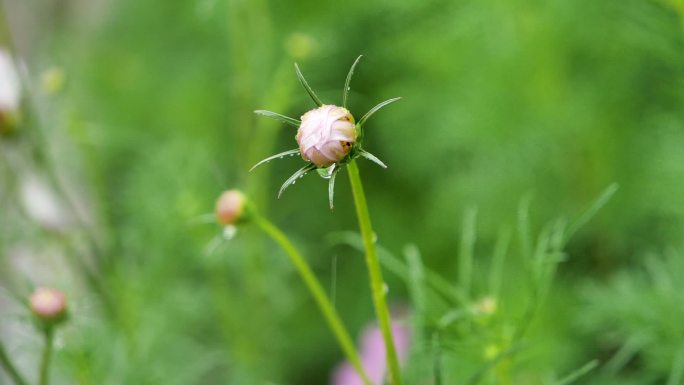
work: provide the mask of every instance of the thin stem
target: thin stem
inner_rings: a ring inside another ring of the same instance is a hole
[[[353,342],[342,322],[331,301],[326,294],[322,286],[314,274],[308,263],[282,231],[262,216],[255,214],[252,220],[280,246],[290,259],[295,266],[317,304],[348,360],[360,376],[366,385],[372,385],[361,363],[361,361]]]
[[[43,352],[42,357],[40,368],[39,379],[39,385],[48,385],[49,381],[49,369],[52,355],[54,335],[54,331],[52,327],[47,327],[44,332],[45,340],[45,344]]]
[[[362,238],[366,252],[366,261],[369,272],[373,301],[375,308],[376,316],[384,339],[390,378],[390,384],[395,385],[401,385],[402,383],[398,359],[392,336],[390,316],[385,298],[386,292],[375,244],[374,236],[364,192],[357,165],[354,159],[348,165],[349,176]]]
[[[0,362],[9,375],[17,385],[27,385],[27,383],[18,371],[16,367],[12,362],[7,353],[1,341],[0,344]]]

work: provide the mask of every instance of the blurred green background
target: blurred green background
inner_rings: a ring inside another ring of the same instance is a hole
[[[330,234],[357,229],[347,177],[338,177],[335,212],[327,209],[327,183],[311,174],[276,200],[278,186],[303,163],[293,157],[247,172],[253,163],[269,155],[295,147],[293,128],[253,115],[253,109],[267,109],[298,118],[313,106],[294,75],[293,62],[298,62],[312,87],[326,103],[339,103],[346,72],[357,55],[364,54],[352,84],[350,110],[358,118],[378,102],[399,95],[404,99],[376,114],[366,127],[365,147],[389,165],[387,171],[363,160],[360,166],[379,243],[400,258],[407,243],[416,244],[426,266],[455,283],[464,212],[477,207],[474,285],[478,294],[487,295],[485,275],[498,234],[513,234],[503,277],[508,289],[499,299],[502,316],[480,326],[484,336],[473,343],[464,331],[445,336],[445,384],[463,384],[481,366],[490,335],[523,321],[527,281],[519,265],[525,254],[517,223],[520,202],[529,202],[531,230],[535,237],[554,218],[573,219],[613,182],[621,186],[612,200],[569,243],[550,292],[508,377],[486,376],[483,383],[537,384],[597,359],[600,366],[579,381],[594,384],[681,384],[684,371],[684,271],[681,252],[684,222],[684,2],[647,0],[315,1],[216,0],[158,1],[4,0],[0,44],[22,62],[24,86],[21,124],[1,141],[0,261],[3,296],[0,324],[22,366],[30,373],[40,342],[24,325],[23,310],[7,298],[27,295],[32,284],[62,287],[71,297],[72,319],[61,337],[54,373],[55,384],[325,384],[341,353],[292,267],[270,240],[248,225],[212,253],[210,244],[221,228],[201,222],[223,189],[240,187],[300,247],[326,285],[335,282],[336,304],[354,335],[374,316],[362,255],[352,248],[333,244]],[[22,209],[27,177],[42,181],[64,212],[64,223],[48,226]],[[415,307],[404,280],[387,273],[391,302],[398,307]],[[432,384],[432,371],[414,383]]]

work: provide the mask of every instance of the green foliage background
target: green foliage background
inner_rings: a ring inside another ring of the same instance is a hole
[[[445,332],[444,384],[463,384],[485,364],[485,349],[498,344],[525,319],[523,310],[530,300],[518,211],[520,202],[529,202],[532,240],[554,218],[573,219],[613,182],[621,186],[612,200],[569,243],[549,293],[516,359],[482,378],[485,383],[546,384],[596,358],[599,367],[579,380],[591,384],[679,384],[684,370],[682,237],[684,226],[684,6],[681,1],[622,0],[346,1],[195,0],[191,1],[91,1],[5,0],[2,43],[25,62],[28,83],[22,127],[0,143],[4,156],[0,207],[1,285],[7,292],[26,297],[31,284],[64,287],[72,302],[72,320],[64,330],[54,374],[54,383],[105,384],[325,384],[341,354],[310,298],[282,253],[256,229],[247,225],[213,254],[206,251],[220,227],[196,220],[213,209],[215,199],[224,188],[244,188],[259,208],[290,235],[327,285],[335,278],[336,305],[355,335],[373,316],[361,253],[331,241],[331,234],[357,229],[347,178],[338,177],[335,212],[327,209],[327,183],[310,175],[275,200],[279,184],[303,163],[292,157],[248,173],[249,166],[268,155],[295,147],[293,129],[254,115],[254,109],[267,109],[298,117],[313,106],[293,75],[295,60],[325,103],[340,103],[345,74],[356,56],[364,54],[352,84],[351,110],[357,118],[378,102],[399,95],[405,99],[375,115],[367,125],[365,147],[389,165],[387,171],[363,161],[361,169],[379,244],[400,258],[407,243],[418,247],[425,265],[456,285],[465,212],[477,206],[474,284],[475,300],[489,294],[487,282],[494,246],[501,234],[511,234],[510,250],[500,279],[504,287],[494,316]],[[45,231],[21,211],[19,181],[27,170],[55,170],[65,189],[88,225]],[[453,308],[433,301],[417,305],[407,282],[388,273],[391,301],[431,323]],[[27,249],[40,264],[69,266],[72,273],[42,274],[43,282],[17,274],[15,249]],[[40,342],[31,338],[13,343],[23,367],[30,369]],[[412,363],[414,383],[433,383],[432,361],[424,355]],[[66,83],[55,92],[41,92],[41,75],[52,67],[62,71]],[[12,304],[0,309],[4,325],[19,325],[23,310]],[[94,271],[91,281],[83,273],[82,260]],[[434,354],[427,342],[415,350]],[[94,235],[96,249],[85,242]]]

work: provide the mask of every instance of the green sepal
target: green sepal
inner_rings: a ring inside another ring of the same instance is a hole
[[[284,182],[279,191],[278,195],[278,199],[280,198],[285,189],[296,182],[296,180],[303,176],[310,171],[317,168],[315,164],[310,163],[297,171],[289,178]]]
[[[298,79],[307,92],[311,98],[316,104],[319,107],[323,105],[321,101],[314,92],[302,74],[299,68],[297,63],[294,64]]]
[[[291,125],[298,128],[301,124],[301,121],[287,116],[270,111],[266,110],[255,110],[254,113],[258,115],[264,116],[272,119],[277,120],[283,123]]]

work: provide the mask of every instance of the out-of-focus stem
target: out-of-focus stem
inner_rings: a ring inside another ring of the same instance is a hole
[[[355,160],[352,160],[347,167],[361,233],[366,254],[366,262],[369,273],[373,300],[377,319],[385,342],[386,353],[391,385],[402,385],[399,363],[393,339],[391,323],[389,311],[385,299],[386,291],[375,244],[375,236],[373,232],[365,196],[360,176],[358,167]]]
[[[296,268],[316,302],[324,317],[350,363],[361,377],[366,385],[373,385],[366,374],[357,351],[349,335],[331,301],[326,294],[321,284],[314,274],[307,262],[283,232],[269,221],[256,213],[252,219],[256,224],[280,246],[290,259]]]
[[[24,379],[20,374],[15,366],[10,359],[1,341],[0,344],[0,363],[4,369],[5,369],[9,376],[14,381],[16,385],[27,385],[27,383]]]
[[[47,327],[44,332],[45,340],[45,344],[43,352],[40,366],[39,379],[39,385],[48,385],[49,381],[49,369],[52,355],[54,335],[54,331],[52,327]]]

